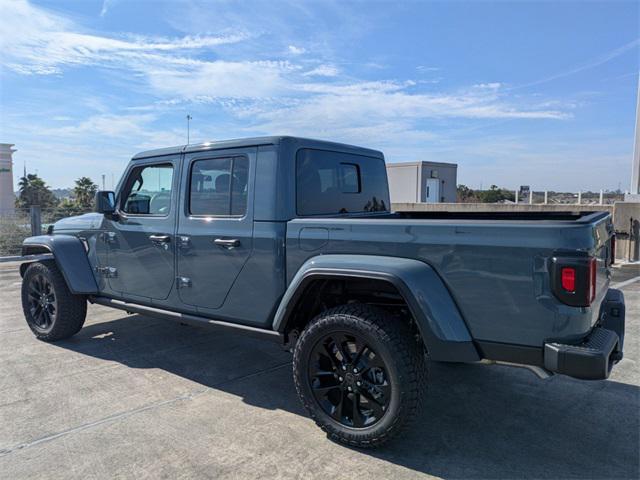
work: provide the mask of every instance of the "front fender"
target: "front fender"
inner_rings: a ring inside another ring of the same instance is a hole
[[[282,333],[297,302],[311,281],[321,278],[368,278],[386,281],[394,285],[403,297],[416,321],[426,347],[431,358],[438,361],[472,362],[481,360],[462,316],[450,293],[434,269],[423,261],[393,257],[362,255],[320,255],[305,262],[292,280],[276,312],[272,329]]]
[[[53,258],[63,275],[70,290],[74,294],[94,294],[98,292],[98,287],[83,244],[79,238],[69,235],[43,235],[28,238],[23,241],[22,252],[25,262],[21,267],[21,273],[24,273],[24,266],[29,263]]]

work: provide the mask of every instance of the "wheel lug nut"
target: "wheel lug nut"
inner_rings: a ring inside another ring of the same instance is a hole
[[[353,373],[358,373],[358,369],[356,368],[354,368],[353,371]]]
[[[339,377],[339,381],[343,382],[341,381],[343,381],[343,377]]]
[[[361,382],[359,381],[357,381],[356,384],[357,386],[361,386]]]
[[[348,391],[352,391],[352,389],[349,385],[348,390]]]
[[[342,368],[342,370],[346,370],[346,366],[343,365]]]

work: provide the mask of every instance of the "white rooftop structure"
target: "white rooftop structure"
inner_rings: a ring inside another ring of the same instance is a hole
[[[455,203],[457,194],[457,164],[450,163],[423,161],[412,162],[386,163],[390,194],[391,203]]]
[[[13,182],[12,155],[16,150],[12,148],[15,144],[10,144],[0,143],[0,215],[10,215],[14,213],[15,201],[14,186]]]

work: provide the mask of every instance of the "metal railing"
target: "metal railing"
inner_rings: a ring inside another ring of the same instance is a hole
[[[579,191],[575,193],[540,191],[529,191],[524,194],[518,190],[514,190],[516,204],[571,205],[611,205],[618,201],[624,201],[624,194],[620,193],[608,192],[601,190],[598,192],[589,192]]]
[[[90,212],[93,210],[86,208],[80,208],[66,209],[58,207],[41,209],[39,206],[34,206],[28,209],[16,209],[12,212],[4,212],[0,214],[0,256],[5,256],[20,255],[22,242],[25,238],[45,233],[50,225],[63,218]]]

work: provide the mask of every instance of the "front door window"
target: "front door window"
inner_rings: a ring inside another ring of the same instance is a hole
[[[123,197],[122,210],[125,214],[142,215],[152,215],[165,216],[169,214],[171,199],[173,175],[173,166],[169,164],[142,166],[134,169],[129,177]]]

